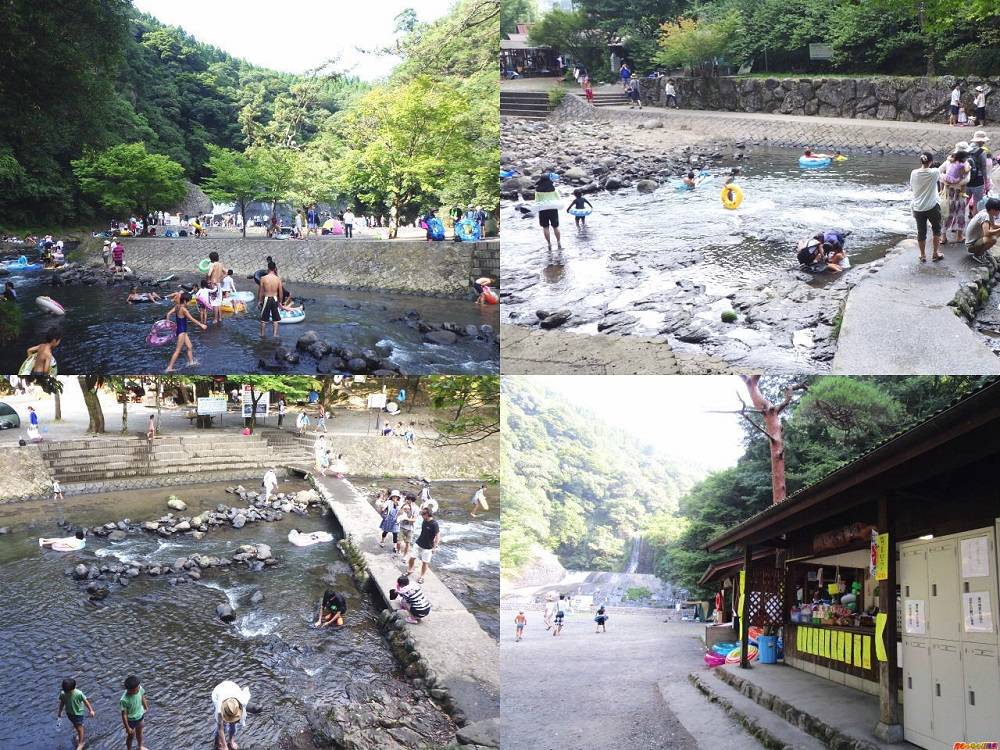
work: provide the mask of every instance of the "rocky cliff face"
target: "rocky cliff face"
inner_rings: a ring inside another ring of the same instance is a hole
[[[973,100],[975,86],[983,85],[995,91],[1000,90],[1000,79],[961,79],[946,76],[931,78],[884,77],[880,78],[677,78],[675,84],[680,105],[685,108],[729,111],[924,122],[941,122],[946,121],[951,90],[957,80],[962,85],[964,106],[971,119],[974,112]],[[663,90],[666,79],[642,81],[644,98],[661,106],[666,102]],[[988,101],[987,120],[996,121],[1000,116],[1000,100]]]

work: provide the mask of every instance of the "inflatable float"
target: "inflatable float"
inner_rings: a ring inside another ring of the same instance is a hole
[[[848,160],[848,156],[840,155],[838,156],[833,157],[833,161],[838,162],[840,162]]]
[[[740,662],[741,658],[741,647],[736,647],[727,654],[725,658],[725,663],[730,664],[736,664]],[[749,645],[748,650],[748,661],[755,661],[758,657],[758,650],[757,646]]]
[[[176,338],[176,324],[172,321],[163,319],[155,322],[146,338],[147,344],[156,347],[162,346],[170,342]]]
[[[743,190],[737,185],[731,184],[723,187],[720,194],[720,199],[723,206],[727,209],[734,210],[740,206],[744,197]]]
[[[155,282],[158,284],[169,282],[175,278],[175,274],[171,274],[158,280]]]
[[[233,293],[228,299],[244,303],[252,302],[256,298],[256,294],[250,291],[239,291]]]
[[[582,218],[591,215],[593,209],[584,207],[586,208],[571,208],[567,211],[573,216]]]
[[[31,354],[24,360],[18,370],[18,376],[30,376],[32,373],[36,359],[36,354]],[[55,377],[58,373],[58,368],[56,359],[52,356],[49,371],[49,375]]]
[[[205,258],[198,264],[197,269],[202,273],[207,273],[211,265],[211,259]]]
[[[65,309],[60,303],[47,296],[38,296],[35,300],[37,306],[45,312],[55,315],[65,315]]]
[[[512,177],[516,176],[516,172],[512,170],[500,170],[499,174],[501,179],[508,179]]]
[[[298,308],[294,310],[279,309],[280,318],[279,323],[282,324],[294,324],[303,322],[305,319],[305,314],[303,308]]]
[[[821,157],[817,156],[806,156],[804,155],[799,157],[798,163],[801,168],[821,168],[829,166],[832,160],[829,156],[825,156]]]
[[[675,190],[680,191],[691,190],[713,179],[714,176],[706,170],[701,170],[695,178],[695,186],[693,187],[686,184],[683,180],[675,184]]]
[[[329,542],[333,540],[333,535],[327,532],[319,531],[308,533],[303,533],[295,529],[288,533],[288,541],[294,545],[302,547],[320,543]]]
[[[22,255],[15,261],[6,261],[2,263],[5,269],[12,271],[16,271],[20,270],[24,271],[33,270],[38,270],[42,269],[42,263],[29,263],[26,257]]]
[[[493,305],[499,304],[499,297],[496,291],[492,290],[488,285],[483,285],[482,290],[482,294],[483,300],[486,304]]]
[[[479,223],[469,219],[463,219],[455,224],[455,231],[457,236],[464,242],[472,242],[481,240],[481,233]]]

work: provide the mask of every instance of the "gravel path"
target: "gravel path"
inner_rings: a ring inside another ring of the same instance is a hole
[[[633,750],[661,748],[694,749],[700,744],[683,726],[663,698],[657,683],[666,680],[686,680],[686,674],[702,666],[702,651],[697,637],[703,625],[691,623],[665,623],[660,613],[614,614],[608,624],[608,633],[594,634],[592,617],[575,613],[557,639],[544,630],[540,612],[527,612],[528,624],[523,642],[513,642],[513,610],[502,611],[501,653],[502,707],[502,746],[546,750],[629,748]]]

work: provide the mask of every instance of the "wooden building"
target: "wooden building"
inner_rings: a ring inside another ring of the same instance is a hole
[[[1000,663],[998,659],[998,559],[996,539],[1000,531],[1000,381],[993,381],[921,422],[901,432],[822,478],[710,541],[708,550],[742,549],[746,581],[740,629],[746,655],[748,625],[781,628],[786,665],[879,697],[880,719],[872,734],[884,741],[906,740],[925,748],[949,748],[956,743],[1000,740]],[[762,551],[774,551],[774,557],[758,557]]]

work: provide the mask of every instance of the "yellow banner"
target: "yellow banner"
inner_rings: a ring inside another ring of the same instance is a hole
[[[855,667],[862,664],[862,636],[858,634],[854,634],[854,653],[853,658]]]
[[[871,636],[863,636],[862,664],[863,668],[867,670],[871,668]]]
[[[824,630],[824,657],[829,658],[831,650],[831,645],[830,647],[832,633],[828,630]]]
[[[835,631],[835,637],[836,641],[834,651],[834,658],[838,661],[843,661],[844,649],[844,633],[841,631]]]
[[[849,633],[844,633],[844,662],[850,666],[852,663],[852,635]]]
[[[743,617],[744,609],[745,583],[746,570],[741,570],[739,574],[739,590],[738,611],[741,618]]]
[[[888,575],[889,547],[889,536],[886,532],[877,536],[876,579],[880,581],[887,579]]]
[[[887,615],[884,613],[878,613],[875,618],[876,631],[875,636],[875,649],[877,660],[884,663],[887,659],[885,644],[885,630],[887,622]]]

